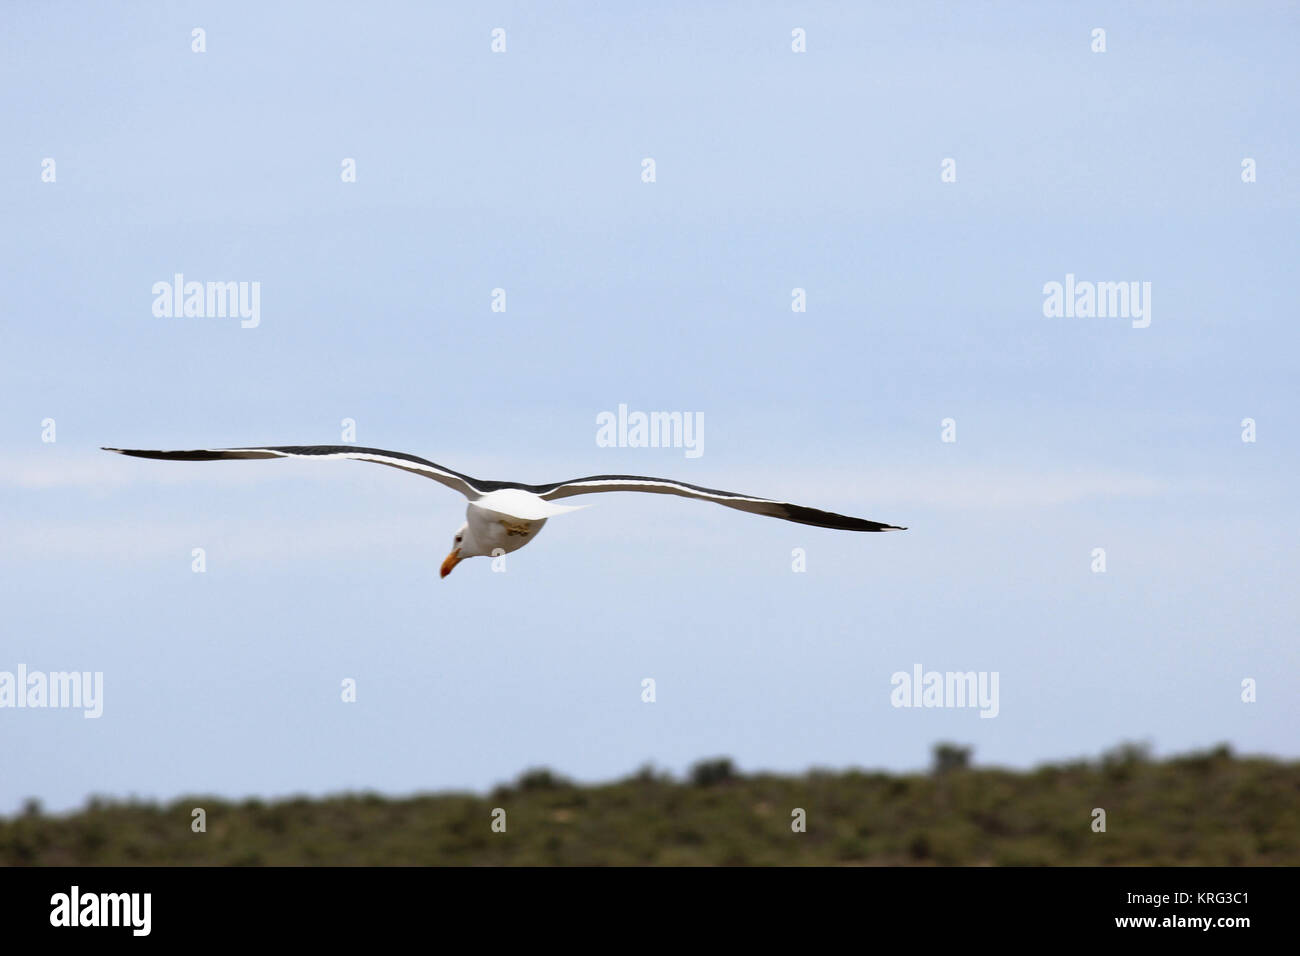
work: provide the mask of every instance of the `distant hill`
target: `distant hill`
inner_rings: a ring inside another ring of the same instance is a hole
[[[489,795],[437,794],[396,800],[373,795],[232,803],[203,795],[163,805],[94,801],[74,815],[46,816],[33,803],[24,814],[0,821],[0,865],[183,865],[1094,865],[1300,865],[1300,763],[1234,756],[1227,747],[1158,761],[1129,744],[1096,760],[1049,765],[1023,772],[969,767],[969,750],[940,744],[930,774],[813,771],[800,776],[740,775],[725,758],[698,763],[688,779],[679,781],[647,769],[624,781],[592,786],[573,785],[545,770],[534,770]],[[206,810],[206,833],[191,831],[193,808]],[[492,831],[495,808],[505,810],[505,832]],[[1105,810],[1105,833],[1093,830],[1095,807]],[[796,808],[806,815],[806,832],[792,832]]]

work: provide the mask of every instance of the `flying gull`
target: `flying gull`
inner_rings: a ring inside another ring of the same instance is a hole
[[[701,487],[669,479],[624,475],[599,475],[542,485],[475,479],[413,455],[357,446],[322,445],[318,446],[273,446],[223,449],[157,450],[107,448],[103,450],[130,456],[164,460],[199,461],[234,459],[269,459],[295,457],[349,459],[373,462],[401,469],[433,479],[463,494],[468,499],[467,520],[455,533],[452,549],[440,568],[444,579],[459,562],[472,556],[492,556],[517,550],[532,540],[550,517],[583,507],[552,504],[553,500],[586,494],[621,491],[669,494],[713,502],[735,509],[817,527],[864,532],[907,530],[901,527],[823,511],[799,505]]]

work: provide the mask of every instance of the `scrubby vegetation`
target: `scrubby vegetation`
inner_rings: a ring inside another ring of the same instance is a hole
[[[969,749],[941,743],[930,774],[812,771],[801,776],[742,774],[726,758],[701,761],[683,782],[648,768],[620,782],[581,787],[545,769],[535,769],[488,795],[440,794],[398,799],[369,795],[233,803],[206,796],[187,797],[164,806],[91,800],[85,809],[71,815],[45,816],[34,802],[16,817],[0,820],[0,864],[327,865],[1080,865],[1105,864],[1300,865],[1300,763],[1234,756],[1226,747],[1155,762],[1140,746],[1124,745],[1096,760],[1049,765],[1023,772],[971,767]],[[206,833],[191,832],[192,809],[206,810]],[[1093,832],[1094,808],[1105,809],[1106,832]],[[796,808],[806,813],[806,833],[791,830]],[[505,833],[492,830],[495,808],[505,810]]]

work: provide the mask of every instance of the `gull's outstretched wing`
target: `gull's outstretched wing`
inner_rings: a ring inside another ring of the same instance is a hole
[[[907,529],[901,527],[824,511],[799,505],[701,487],[667,479],[622,475],[601,475],[544,485],[522,487],[548,500],[584,494],[611,492],[636,492],[668,494],[708,501],[739,510],[808,525],[843,530],[870,532]]]
[[[315,446],[275,446],[217,449],[171,450],[154,450],[107,448],[103,450],[136,457],[164,460],[199,461],[238,459],[266,459],[296,457],[339,459],[351,459],[373,462],[401,469],[430,478],[461,493],[471,500],[479,498],[483,492],[477,487],[474,479],[418,457],[398,452],[346,445],[319,445]]]

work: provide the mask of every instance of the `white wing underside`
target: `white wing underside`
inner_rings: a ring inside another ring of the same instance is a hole
[[[568,506],[554,504],[533,493],[517,489],[505,489],[490,492],[471,502],[470,507],[506,516],[529,521],[542,520],[561,514],[582,509],[588,505]]]

